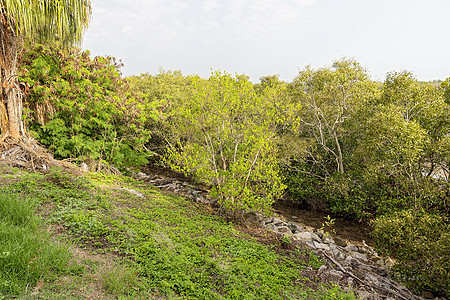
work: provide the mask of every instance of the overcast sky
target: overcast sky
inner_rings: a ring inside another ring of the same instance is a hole
[[[345,57],[355,59],[367,68],[373,79],[383,81],[387,72],[405,70],[412,71],[420,81],[450,78],[450,0],[248,0],[91,0],[93,14],[91,24],[84,38],[83,49],[89,49],[93,55],[110,55],[122,60],[124,64],[122,72],[125,76],[143,73],[157,74],[160,68],[167,70],[179,70],[186,74],[197,74],[207,78],[213,70],[223,70],[233,74],[246,74],[256,83],[261,76],[279,74],[281,79],[290,81],[307,65],[317,68],[329,65],[335,60]]]

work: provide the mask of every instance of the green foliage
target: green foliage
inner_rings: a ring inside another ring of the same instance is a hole
[[[153,151],[162,155],[169,144],[173,144],[176,140],[169,124],[173,114],[182,103],[189,101],[193,86],[193,80],[198,76],[183,76],[180,71],[168,71],[160,70],[160,73],[156,75],[144,74],[137,76],[133,76],[127,77],[127,81],[130,85],[130,89],[140,97],[154,103],[158,103],[162,112],[162,117],[158,120],[150,124],[148,128],[151,130],[152,134],[151,138],[146,146]]]
[[[373,223],[373,233],[378,247],[380,251],[394,255],[398,263],[393,269],[398,273],[399,277],[403,279],[407,286],[415,290],[429,289],[446,293],[450,292],[450,243],[450,225],[447,219],[437,214],[431,214],[424,211],[416,211],[410,209],[383,216],[376,219]]]
[[[144,99],[133,96],[128,90],[126,82],[120,78],[119,66],[112,57],[98,57],[91,59],[88,52],[81,52],[76,49],[64,50],[56,46],[45,48],[39,45],[24,53],[21,63],[21,81],[25,82],[29,88],[26,106],[31,129],[39,141],[60,158],[76,158],[81,161],[93,160],[110,162],[119,167],[139,166],[146,163],[148,155],[143,146],[150,136],[150,131],[145,127],[157,117],[156,104]]]
[[[446,103],[450,105],[450,77],[441,83],[441,87],[444,91],[444,95]]]
[[[21,174],[5,191],[14,193],[25,186],[29,187],[25,194],[34,194],[39,201],[52,209],[45,212],[51,216],[51,222],[72,230],[67,231],[69,238],[77,238],[78,246],[101,252],[109,252],[124,258],[123,265],[116,265],[99,273],[108,297],[136,299],[140,297],[202,299],[355,299],[351,294],[346,294],[338,288],[328,288],[315,292],[308,289],[304,284],[306,280],[301,273],[306,268],[319,268],[323,263],[314,253],[297,248],[288,253],[279,253],[272,248],[280,245],[264,245],[234,227],[202,206],[183,198],[163,194],[149,187],[144,188],[129,178],[118,176],[107,176],[92,173],[82,180],[59,170],[53,170],[48,174]],[[70,289],[77,291],[84,287],[88,279],[85,273]],[[95,212],[98,226],[72,227],[77,222],[87,225]],[[140,199],[121,187],[137,190],[146,196]],[[71,299],[67,290],[60,298],[51,292],[49,299],[58,298]],[[44,286],[39,296],[43,297],[49,293]],[[96,233],[99,227],[105,229],[100,236]],[[76,196],[79,189],[87,192]],[[17,289],[23,292],[25,287],[21,286]],[[4,209],[8,210],[10,206],[5,204]],[[95,268],[94,263],[88,267]],[[24,209],[30,206],[23,205]]]
[[[261,93],[256,93],[251,83],[241,78],[233,78],[229,75],[216,72],[208,80],[194,79],[194,89],[189,99],[176,108],[172,125],[172,131],[178,135],[178,141],[167,151],[167,161],[174,169],[194,174],[202,181],[213,186],[212,194],[222,206],[229,210],[266,209],[280,196],[284,188],[278,168],[275,139],[276,133],[296,121],[292,109],[283,102],[285,93],[284,86],[268,87]]]
[[[302,103],[303,109],[300,113],[302,124],[301,139],[306,139],[314,141],[306,151],[306,158],[313,162],[316,168],[321,168],[323,173],[330,174],[330,169],[340,173],[345,173],[346,155],[353,149],[348,149],[344,143],[344,136],[356,125],[352,123],[356,110],[377,95],[377,85],[369,79],[367,71],[355,60],[342,59],[333,63],[331,67],[325,67],[317,70],[307,67],[298,74],[291,86],[291,92],[295,100]]]

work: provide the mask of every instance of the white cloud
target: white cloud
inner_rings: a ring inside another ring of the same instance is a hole
[[[91,28],[85,38],[85,43],[90,44],[98,40],[115,40],[119,41],[125,37],[130,40],[148,41],[148,47],[162,49],[167,48],[184,41],[203,43],[209,43],[237,40],[244,40],[250,38],[263,38],[277,31],[290,30],[294,24],[302,23],[302,10],[306,6],[312,5],[315,0],[230,0],[226,1],[210,0],[194,0],[190,1],[178,0],[130,0],[126,1],[112,0],[99,0],[92,1],[93,9],[93,17]]]

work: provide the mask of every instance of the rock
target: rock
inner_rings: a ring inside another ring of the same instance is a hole
[[[422,296],[427,299],[432,299],[434,298],[434,294],[432,292],[428,291],[423,291]]]
[[[311,234],[310,232],[312,240],[320,243],[322,242],[321,238],[319,238],[319,236],[314,233],[311,232]]]
[[[380,286],[380,282],[379,281],[376,277],[376,276],[370,273],[366,273],[365,275],[365,279],[368,281],[372,282],[374,285],[379,286]]]
[[[312,248],[314,248],[315,250],[314,242],[312,241],[307,241],[306,244]]]
[[[145,196],[141,193],[135,190],[128,188],[121,188],[124,190],[130,193],[142,198],[143,197]]]
[[[364,261],[368,261],[367,257],[365,257],[367,256],[361,253],[352,251],[353,252],[349,252],[349,255],[356,259]]]
[[[391,268],[395,263],[395,262],[392,258],[388,257],[389,258],[385,259],[384,264],[387,268]]]
[[[354,279],[352,277],[348,277],[347,280],[347,282],[346,287],[347,285],[350,289],[354,289],[355,288]]]
[[[286,226],[277,226],[276,228],[276,232],[280,233],[286,236],[290,236],[292,235],[292,231]]]
[[[87,164],[83,162],[84,163],[81,163],[80,167],[82,171],[86,172],[90,169],[89,168]],[[141,172],[137,174],[136,175],[137,179],[144,178],[147,176],[143,173]]]
[[[344,264],[348,266],[353,266],[351,265],[356,264],[356,261],[353,257],[349,255],[349,256],[346,257],[344,261]]]
[[[346,251],[351,252],[356,252],[358,251],[358,247],[352,244],[348,244],[345,248]]]
[[[285,223],[283,221],[278,218],[274,217],[272,219],[272,223],[276,224]]]
[[[302,232],[303,232],[303,231],[302,227],[298,225],[293,223],[289,223],[288,226],[293,233]]]
[[[318,275],[322,274],[326,269],[327,271],[327,266],[325,265],[321,265],[318,270],[317,275]]]
[[[357,266],[358,269],[366,271],[372,271],[373,267],[372,266],[360,263]]]
[[[272,223],[273,223],[273,219],[274,218],[270,217],[263,220],[263,221],[265,225]]]
[[[305,232],[295,233],[293,236],[294,239],[297,240],[302,240],[306,242],[311,241],[312,241],[311,233],[306,231]]]
[[[277,227],[276,225],[272,223],[269,223],[264,226],[271,231],[276,232],[277,232]]]
[[[322,239],[323,243],[328,244],[334,244],[334,240],[330,237],[325,237]]]
[[[313,232],[314,232],[315,229],[313,227],[309,226],[307,226],[305,225],[304,227],[306,231]]]
[[[328,251],[330,250],[330,247],[327,245],[326,244],[314,241],[315,242],[313,242],[316,249],[322,249]]]
[[[338,237],[335,237],[334,240],[335,244],[341,247],[345,247],[347,246],[347,242],[344,240]]]
[[[329,273],[329,275],[334,278],[332,278],[334,282],[340,281],[344,276],[344,274],[340,271],[334,270],[330,270]]]
[[[323,229],[316,229],[315,232],[317,235],[324,235],[325,233]]]
[[[368,298],[372,295],[370,293],[364,290],[359,290],[357,291],[358,299],[362,300],[366,299],[370,299]]]
[[[338,259],[341,260],[345,259],[345,256],[341,251],[337,249],[333,249],[332,252],[333,256]]]

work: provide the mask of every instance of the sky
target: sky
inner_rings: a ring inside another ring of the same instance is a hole
[[[137,75],[144,73],[156,75],[162,70],[179,70],[186,75],[195,74],[208,78],[213,70],[221,70],[233,74],[246,74],[255,84],[263,76],[278,74],[281,80],[291,82],[308,64],[317,69],[330,65],[335,61],[345,57],[354,59],[367,69],[373,80],[384,81],[387,72],[407,70],[412,72],[419,81],[444,80],[450,76],[450,0],[244,0],[91,0],[92,10],[92,19],[81,48],[90,50],[92,56],[105,55],[113,56],[123,61],[124,66],[121,70],[124,76]]]

